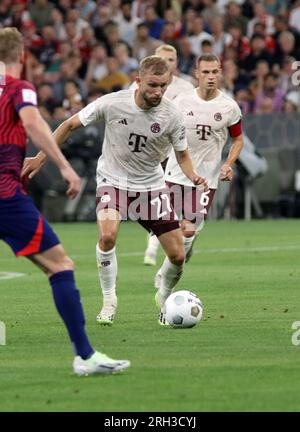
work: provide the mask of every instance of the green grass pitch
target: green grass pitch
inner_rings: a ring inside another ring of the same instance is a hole
[[[71,367],[73,355],[66,332],[55,309],[45,276],[25,259],[15,259],[5,243],[0,242],[0,272],[18,272],[26,274],[19,278],[0,280],[0,320],[6,324],[7,344],[0,347],[0,411],[99,411],[103,412],[140,411],[190,412],[213,411],[299,411],[300,360],[300,346],[292,345],[292,323],[300,320],[300,220],[281,220],[277,221],[227,222],[208,222],[194,247],[196,251],[176,289],[190,289],[198,294],[204,305],[204,318],[195,328],[176,330],[158,326],[154,297],[153,279],[156,269],[142,264],[147,233],[136,223],[124,223],[121,227],[117,247],[119,269],[118,280],[119,309],[114,326],[110,328],[99,327],[95,320],[101,304],[94,254],[97,237],[96,224],[58,224],[53,226],[76,264],[76,279],[80,290],[87,321],[87,330],[95,347],[113,357],[131,359],[132,367],[123,374],[111,376],[79,377],[73,375]]]

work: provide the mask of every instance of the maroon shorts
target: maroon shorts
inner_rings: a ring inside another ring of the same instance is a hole
[[[160,190],[149,192],[135,192],[118,189],[108,185],[97,188],[96,199],[96,212],[105,209],[114,209],[119,212],[122,220],[135,220],[146,229],[150,232],[152,231],[157,237],[162,234],[179,228],[179,224],[178,219],[170,202],[170,195],[168,187]]]
[[[211,206],[216,189],[210,189],[206,192],[203,192],[200,187],[186,186],[167,182],[170,192],[171,203],[176,212],[179,220],[185,219],[193,223],[197,226],[201,225],[203,221],[207,219],[207,215],[210,207]]]

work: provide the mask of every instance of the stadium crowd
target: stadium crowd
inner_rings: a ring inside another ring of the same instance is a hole
[[[223,75],[222,88],[237,101],[243,113],[296,112],[300,110],[300,95],[298,83],[297,61],[300,57],[300,0],[229,0],[109,0],[2,0],[0,6],[0,27],[16,26],[24,36],[27,50],[24,77],[35,84],[43,117],[47,120],[64,120],[101,95],[129,87],[135,79],[139,61],[146,56],[153,54],[156,48],[163,43],[173,45],[178,51],[178,75],[194,83],[194,60],[203,53],[215,53],[222,59]]]

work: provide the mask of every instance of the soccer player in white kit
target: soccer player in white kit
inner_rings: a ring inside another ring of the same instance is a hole
[[[169,66],[170,72],[170,81],[166,90],[164,96],[171,100],[178,96],[178,94],[182,92],[186,92],[194,89],[195,87],[191,82],[176,75],[175,74],[177,67],[177,50],[171,45],[165,44],[159,46],[155,51],[155,55],[160,57],[166,60]],[[129,88],[134,90],[139,87],[135,81]]]
[[[182,78],[175,75],[177,67],[177,52],[175,48],[171,45],[165,44],[166,45],[161,45],[155,50],[155,54],[166,60],[169,66],[171,74],[170,77],[170,82],[164,95],[166,97],[171,100],[174,100],[180,93],[189,92],[195,88],[192,83]],[[144,259],[144,265],[156,265],[156,252],[158,248],[160,243],[155,235],[149,234],[148,239],[148,244],[145,252]],[[129,88],[133,89],[137,88],[137,84],[135,83]],[[163,161],[163,165],[165,168],[165,161]]]
[[[131,217],[157,236],[166,254],[161,270],[161,283],[168,294],[180,278],[185,257],[181,231],[174,210],[171,206],[161,163],[168,155],[173,147],[179,165],[193,185],[202,185],[202,189],[207,189],[207,182],[195,172],[187,148],[183,116],[170,100],[163,97],[170,79],[170,72],[167,62],[159,56],[151,56],[141,60],[138,79],[138,90],[125,90],[100,97],[60,125],[53,134],[57,142],[60,146],[75,129],[101,120],[105,121],[105,134],[102,151],[97,168],[97,220],[99,231],[99,241],[96,246],[96,256],[103,299],[103,306],[96,320],[101,324],[113,324],[117,306],[116,284],[117,264],[115,245],[121,219]],[[39,152],[31,169],[32,174],[36,173],[45,157]]]
[[[219,181],[230,181],[233,177],[233,167],[243,147],[241,112],[237,103],[231,98],[218,89],[221,72],[221,65],[218,57],[212,54],[201,55],[197,62],[197,76],[199,83],[199,87],[187,94],[181,94],[173,101],[183,115],[187,132],[187,139],[191,158],[198,174],[206,178],[209,186],[209,191],[202,193],[194,187],[190,181],[181,171],[176,161],[175,155],[172,150],[165,171],[165,177],[170,189],[176,185],[181,185],[182,202],[179,209],[174,201],[174,208],[181,221],[181,227],[183,234],[186,257],[186,263],[190,256],[195,235],[203,228],[205,218],[210,206]],[[222,164],[222,151],[229,134],[231,139],[231,147],[226,161]],[[156,276],[155,287],[160,288],[160,279],[161,269]]]

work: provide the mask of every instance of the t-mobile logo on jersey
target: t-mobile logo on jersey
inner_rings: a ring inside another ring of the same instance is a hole
[[[211,127],[212,126],[208,125],[197,124],[196,126],[197,132],[196,130],[196,134],[200,135],[199,138],[201,140],[208,140],[208,138],[211,134]]]
[[[6,330],[5,323],[1,321],[0,322],[0,345],[6,345]]]
[[[141,152],[143,147],[145,147],[147,139],[147,136],[131,133],[129,137],[129,139],[133,138],[133,140],[128,143],[129,145],[133,146],[132,152]]]

